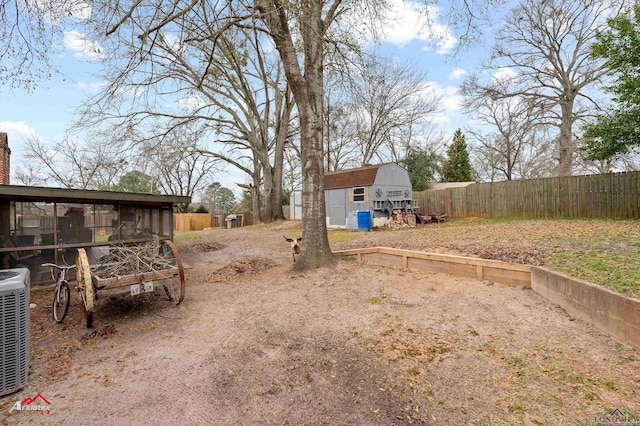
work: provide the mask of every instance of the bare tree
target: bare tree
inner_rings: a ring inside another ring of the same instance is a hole
[[[464,109],[481,125],[468,131],[472,144],[477,144],[473,152],[483,159],[475,164],[485,171],[481,174],[493,181],[497,178],[496,171],[503,179],[510,180],[537,174],[544,174],[550,171],[547,166],[551,159],[549,141],[542,111],[527,98],[488,96],[483,87],[479,85],[476,79],[470,78],[463,84],[461,92],[465,98]],[[500,92],[505,93],[510,92],[506,86],[509,82],[496,80],[493,87],[500,87]],[[534,166],[541,169],[533,170]]]
[[[44,177],[41,172],[40,165],[35,162],[25,162],[22,167],[18,169],[13,171],[12,182],[16,182],[18,184],[28,186],[45,186],[46,181]]]
[[[439,111],[440,98],[430,89],[432,84],[427,82],[426,72],[421,72],[413,63],[399,64],[387,58],[369,57],[364,59],[353,75],[349,89],[349,97],[352,104],[351,113],[355,126],[356,145],[359,152],[360,167],[375,160],[379,162],[389,161],[398,157],[395,152],[398,146],[406,147],[411,144],[412,130],[417,124],[428,120],[429,116]]]
[[[359,159],[356,129],[355,115],[353,113],[353,105],[342,102],[331,104],[327,102],[325,109],[325,129],[327,142],[326,157],[326,172],[339,170],[351,167],[358,167],[361,163]]]
[[[301,189],[302,185],[301,173],[300,152],[298,146],[290,142],[285,148],[285,159],[283,169],[283,188],[290,192]]]
[[[38,168],[38,179],[34,175],[30,178],[45,182],[50,186],[58,185],[65,188],[82,189],[106,189],[114,183],[122,172],[123,166],[127,164],[125,158],[116,147],[90,141],[80,141],[67,136],[60,142],[45,143],[39,136],[31,135],[25,142],[25,158],[33,162],[32,164]]]
[[[36,1],[12,0],[0,0],[0,82],[7,82],[10,87],[32,90],[43,80],[48,79],[57,72],[51,61],[51,57],[60,51],[65,27],[69,17],[75,16],[80,17],[87,11],[87,5],[83,2],[78,0]]]
[[[629,171],[640,170],[640,150],[635,150],[631,149],[627,154],[619,154],[611,158],[602,160],[589,160],[585,159],[584,152],[581,151],[577,159],[576,170],[582,174],[598,174],[609,173],[619,171]]]
[[[163,194],[186,196],[192,197],[211,183],[220,161],[202,153],[199,148],[200,133],[196,132],[187,133],[185,128],[181,128],[172,132],[164,138],[161,144],[152,144],[150,148],[141,152],[139,163],[145,163],[147,167],[143,171],[153,177],[158,186]],[[182,203],[178,207],[181,212],[188,212],[189,203]]]
[[[605,23],[605,17],[618,13],[620,1],[602,2],[595,0],[522,0],[505,21],[497,36],[490,61],[484,69],[497,72],[500,76],[494,75],[494,81],[482,85],[486,96],[494,98],[520,98],[544,114],[545,122],[557,126],[558,133],[555,151],[557,166],[554,173],[559,176],[571,175],[576,148],[573,132],[574,123],[592,114],[598,103],[587,93],[590,86],[597,86],[608,72],[604,61],[591,57],[589,49],[595,38],[596,31]],[[494,84],[496,79],[507,81],[511,84]]]
[[[332,73],[325,85],[327,89],[325,96],[324,127],[326,143],[326,171],[333,171],[351,167],[358,167],[373,161],[398,161],[406,154],[408,146],[425,145],[431,132],[429,121],[430,116],[438,110],[439,98],[430,88],[431,84],[426,81],[426,73],[418,71],[413,63],[399,64],[391,59],[372,56],[360,56],[351,60],[351,66],[339,73]]]
[[[260,194],[266,197],[264,218],[268,221],[283,217],[281,202],[283,154],[294,106],[291,92],[285,81],[281,63],[276,53],[269,52],[271,47],[266,36],[256,28],[233,27],[212,38],[206,35],[216,34],[216,5],[204,3],[184,11],[191,13],[181,19],[177,18],[161,30],[153,30],[154,40],[147,49],[135,37],[137,32],[144,32],[143,22],[127,21],[130,25],[120,27],[120,35],[110,47],[115,51],[109,57],[108,80],[112,82],[105,90],[87,104],[81,122],[83,126],[104,125],[107,121],[110,134],[128,134],[132,128],[130,140],[135,144],[151,140],[160,141],[176,129],[195,125],[209,129],[210,143],[201,147],[201,152],[224,161],[249,175],[256,192],[258,210],[253,212],[256,223],[260,222]],[[153,6],[140,7],[137,11],[153,10]]]

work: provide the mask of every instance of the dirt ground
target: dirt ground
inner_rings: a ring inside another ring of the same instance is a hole
[[[29,384],[19,392],[0,398],[0,424],[250,425],[261,424],[308,425],[558,425],[591,424],[614,407],[640,414],[640,351],[625,346],[573,317],[530,290],[438,274],[397,270],[339,260],[336,267],[303,274],[292,272],[290,250],[281,235],[300,236],[299,224],[281,223],[269,226],[202,231],[179,243],[183,259],[188,263],[186,299],[176,307],[158,294],[98,300],[93,329],[83,328],[78,298],[74,298],[65,323],[55,324],[50,313],[51,287],[32,290],[32,363]],[[360,239],[335,243],[333,249],[372,245],[383,245],[476,255],[472,241],[439,235],[434,231],[422,241],[405,242],[406,233],[389,231],[368,233]],[[485,235],[479,251],[489,251],[502,260],[544,263],[544,254],[524,238],[508,247]],[[50,402],[50,415],[10,410],[14,403],[40,394]]]

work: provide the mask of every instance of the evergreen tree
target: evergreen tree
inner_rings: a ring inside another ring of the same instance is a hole
[[[454,134],[452,143],[447,150],[447,157],[441,167],[441,182],[466,182],[473,181],[473,170],[470,163],[467,144],[465,138],[460,129],[458,129]]]
[[[127,192],[160,194],[157,183],[154,186],[154,178],[140,171],[135,170],[126,173],[120,177],[118,183],[112,186],[113,191]]]
[[[435,153],[418,148],[413,148],[408,150],[405,158],[399,161],[400,166],[401,165],[408,171],[413,191],[421,191],[427,189],[430,183],[435,181],[435,173],[437,169],[437,157]]]
[[[217,182],[214,182],[209,185],[205,191],[203,199],[204,202],[211,205],[211,213],[228,213],[232,211],[236,201],[234,193],[230,189],[223,187],[221,183]]]

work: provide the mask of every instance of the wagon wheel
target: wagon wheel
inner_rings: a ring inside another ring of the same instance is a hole
[[[173,242],[169,240],[165,240],[163,246],[164,256],[174,259],[179,273],[177,277],[174,277],[166,281],[163,285],[165,293],[170,301],[177,305],[184,299],[185,293],[185,282],[184,271],[182,261],[177,249]]]
[[[76,260],[77,270],[77,279],[80,297],[80,300],[87,328],[92,327],[94,308],[94,291],[89,263],[85,250],[79,247]]]

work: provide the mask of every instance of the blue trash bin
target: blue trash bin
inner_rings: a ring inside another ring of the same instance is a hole
[[[358,226],[358,230],[366,231],[370,231],[372,229],[372,225],[371,214],[369,210],[364,210],[362,211],[358,211],[357,214]]]

